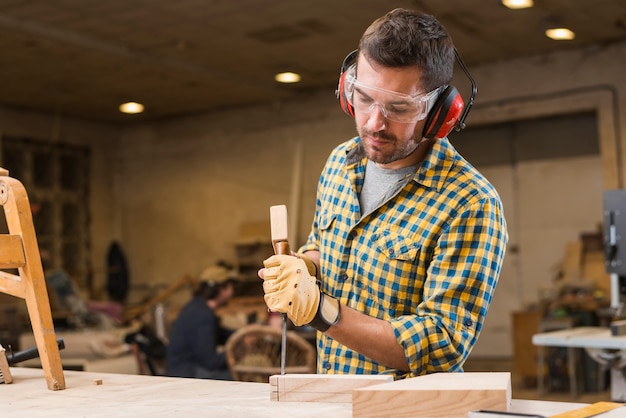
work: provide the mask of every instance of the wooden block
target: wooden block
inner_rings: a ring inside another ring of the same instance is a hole
[[[307,374],[288,374],[284,375],[271,375],[269,380],[271,389],[270,398],[273,401],[290,402],[315,402],[348,403],[352,402],[352,394],[354,389],[365,387],[371,385],[376,385],[393,382],[393,377],[385,375],[329,375]]]
[[[401,380],[386,384],[376,385],[355,389],[353,393],[353,417],[429,417],[466,418],[469,411],[484,410],[495,410],[508,411],[511,403],[511,377],[509,372],[469,372],[467,373],[438,373]]]

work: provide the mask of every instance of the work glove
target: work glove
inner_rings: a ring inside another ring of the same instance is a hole
[[[332,325],[336,324],[339,320],[339,304],[337,300],[321,292],[318,285],[316,276],[317,270],[314,263],[305,256],[279,255],[274,255],[264,261],[263,284],[265,302],[270,310],[287,314],[290,320],[297,326],[310,325],[321,331],[325,331]]]

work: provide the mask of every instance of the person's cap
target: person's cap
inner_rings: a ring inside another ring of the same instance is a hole
[[[205,281],[212,286],[229,281],[237,281],[237,276],[235,272],[222,266],[218,265],[212,265],[203,270],[200,276],[200,280]]]

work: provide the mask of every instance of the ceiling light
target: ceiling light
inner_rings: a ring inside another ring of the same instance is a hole
[[[275,75],[275,79],[277,82],[284,83],[295,83],[300,82],[301,78],[300,74],[292,72],[283,72]]]
[[[133,102],[128,102],[124,103],[119,106],[119,110],[123,113],[130,114],[136,114],[141,113],[144,111],[144,107],[141,103]]]
[[[571,40],[575,38],[575,33],[569,29],[565,28],[553,28],[551,29],[547,29],[545,33],[547,37],[548,37],[554,40]]]
[[[513,9],[520,9],[533,7],[533,0],[502,0],[502,4],[508,8]]]

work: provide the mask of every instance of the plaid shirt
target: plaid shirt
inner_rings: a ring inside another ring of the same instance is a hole
[[[446,138],[437,140],[411,181],[378,208],[361,219],[358,195],[363,185],[366,159],[358,136],[338,146],[331,154],[322,172],[318,186],[315,216],[307,242],[299,251],[319,250],[323,292],[335,297],[343,304],[371,316],[389,321],[399,344],[403,347],[411,372],[407,373],[386,367],[318,332],[318,373],[341,374],[392,374],[397,378],[414,376],[443,371],[462,371],[462,366],[478,337],[497,283],[508,237],[501,201],[495,189],[475,168],[460,156]]]

